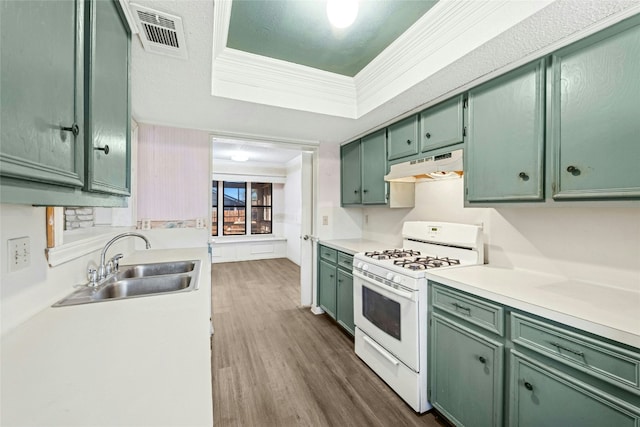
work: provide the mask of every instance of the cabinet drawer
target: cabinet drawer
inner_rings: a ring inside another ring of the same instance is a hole
[[[327,261],[335,264],[337,261],[337,251],[334,249],[324,246],[320,246],[320,250],[319,248],[321,258]]]
[[[353,260],[353,256],[346,253],[340,252],[339,251],[337,255],[338,261],[338,266],[342,268],[350,271],[352,270]]]
[[[485,329],[496,333],[502,336],[504,333],[504,311],[502,307],[468,296],[450,289],[441,287],[432,282],[432,302],[433,306]]]
[[[536,352],[542,354],[613,384],[627,388],[637,394],[640,392],[640,354],[636,353],[566,330],[512,312],[511,317],[511,337],[513,342]]]

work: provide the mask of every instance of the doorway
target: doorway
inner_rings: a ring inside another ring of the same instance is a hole
[[[216,259],[225,261],[285,257],[300,266],[300,305],[307,306],[313,305],[313,291],[316,273],[313,260],[316,240],[314,236],[315,222],[314,216],[317,190],[317,168],[318,142],[299,142],[258,139],[245,137],[241,135],[225,135],[213,134],[211,138],[211,181],[218,186],[211,192],[209,221],[212,232],[211,245],[214,264]],[[248,188],[246,207],[246,217],[245,233],[241,236],[225,236],[223,228],[224,216],[231,208],[230,204],[238,204],[237,200],[225,200],[224,183],[237,183],[229,188]],[[273,187],[273,201],[271,215],[273,227],[270,234],[255,235],[251,233],[255,212],[252,190],[258,184],[270,183]],[[274,252],[247,249],[247,245],[261,245],[267,247],[278,247]],[[224,251],[225,257],[218,257]]]

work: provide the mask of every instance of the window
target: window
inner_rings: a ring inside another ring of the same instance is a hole
[[[251,234],[272,234],[272,183],[251,183]]]
[[[246,183],[242,182],[225,182],[223,184],[223,235],[242,235],[246,234],[246,222],[245,218],[246,210]]]
[[[273,206],[272,204],[273,184],[266,183],[220,181],[212,180],[212,225],[211,236],[251,235],[258,234],[273,234],[272,213]],[[247,220],[251,220],[251,226],[247,225]]]
[[[213,180],[212,183],[212,207],[211,236],[218,236],[218,181]]]

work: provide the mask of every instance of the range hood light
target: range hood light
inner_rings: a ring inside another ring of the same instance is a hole
[[[463,173],[463,167],[462,150],[460,149],[441,155],[428,157],[405,162],[392,165],[388,174],[383,178],[388,182],[417,182],[420,180],[437,180],[459,178]]]

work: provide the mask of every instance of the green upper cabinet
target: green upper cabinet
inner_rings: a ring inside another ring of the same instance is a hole
[[[361,155],[360,140],[344,145],[340,147],[341,156],[341,197],[342,205],[358,205],[362,203],[361,190]]]
[[[87,190],[125,195],[130,195],[130,103],[129,70],[131,33],[118,5],[114,1],[94,0],[88,4],[86,23],[90,41],[85,46],[88,65],[86,69],[86,119],[87,155],[89,177],[87,184]]]
[[[1,118],[0,165],[1,185],[0,200],[4,203],[69,206],[125,206],[130,186],[130,100],[129,78],[131,33],[118,1],[111,0],[45,1],[1,1]]]
[[[386,184],[384,180],[387,166],[386,153],[386,130],[382,129],[361,139],[361,163],[362,175],[361,179],[362,185],[362,204],[386,204]]]
[[[419,141],[418,134],[418,116],[414,115],[391,125],[387,127],[388,133],[388,160],[398,159],[412,155],[417,154]]]
[[[431,150],[448,146],[463,142],[463,95],[458,96],[424,111],[420,113],[420,147],[422,152],[426,152]]]
[[[468,130],[468,138],[465,148],[465,160],[466,202],[538,201],[543,200],[544,166],[544,87],[545,67],[544,60],[539,60],[486,83],[469,91]]]
[[[552,57],[550,76],[552,82],[551,99],[549,104],[551,121],[550,136],[553,161],[553,198],[558,199],[587,198],[591,199],[640,197],[640,17],[636,16],[555,53]]]
[[[2,96],[0,126],[0,172],[3,177],[82,188],[84,175],[83,162],[83,74],[82,29],[76,22],[82,20],[84,9],[84,1],[0,1],[1,26],[0,92]]]

